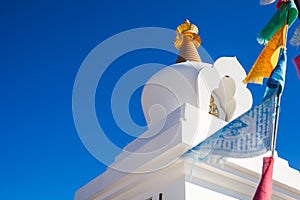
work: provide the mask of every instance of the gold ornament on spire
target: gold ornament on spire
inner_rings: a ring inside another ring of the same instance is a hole
[[[174,44],[177,49],[180,49],[183,42],[184,37],[186,36],[190,38],[197,49],[200,46],[201,42],[201,40],[198,34],[198,29],[196,25],[190,23],[188,19],[186,19],[183,24],[179,25],[176,30],[176,33],[177,35],[175,39]]]

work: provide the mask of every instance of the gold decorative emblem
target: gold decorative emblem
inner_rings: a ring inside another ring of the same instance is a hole
[[[214,99],[212,95],[210,98],[210,103],[209,107],[210,109],[209,114],[213,115],[217,117],[219,117],[219,111],[217,106],[214,102]]]

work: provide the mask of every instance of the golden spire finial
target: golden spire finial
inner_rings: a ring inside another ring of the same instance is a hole
[[[186,19],[183,24],[179,25],[176,30],[177,35],[174,42],[175,47],[180,50],[179,51],[178,58],[177,57],[176,63],[178,63],[188,61],[201,62],[201,59],[198,53],[197,48],[200,46],[201,40],[198,34],[198,29],[195,25],[190,23],[189,20]]]
[[[193,43],[197,49],[200,46],[201,40],[198,34],[198,29],[196,25],[189,23],[191,22],[187,19],[186,19],[183,24],[179,25],[176,30],[176,34],[177,34],[176,38],[174,42],[175,47],[178,49],[180,49],[181,45],[182,45],[184,36],[187,36],[192,39]]]

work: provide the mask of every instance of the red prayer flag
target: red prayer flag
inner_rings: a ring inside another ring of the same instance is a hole
[[[274,160],[272,156],[270,157],[264,157],[263,159],[263,163],[262,174],[260,182],[258,186],[255,194],[253,198],[253,200],[271,200],[272,190],[272,180],[273,168]]]
[[[282,3],[286,3],[290,1],[288,0],[278,0],[277,4],[276,5],[277,10],[281,5]]]
[[[300,53],[298,56],[293,59],[293,62],[296,68],[298,75],[299,79],[300,77]]]

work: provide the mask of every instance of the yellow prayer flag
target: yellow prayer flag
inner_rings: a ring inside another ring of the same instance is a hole
[[[277,64],[280,51],[281,47],[285,48],[286,42],[286,36],[287,26],[285,23],[273,36],[270,40],[266,45],[256,60],[250,71],[247,76],[243,81],[243,83],[255,83],[262,84],[263,80],[263,78],[269,78],[270,75],[273,70]]]

